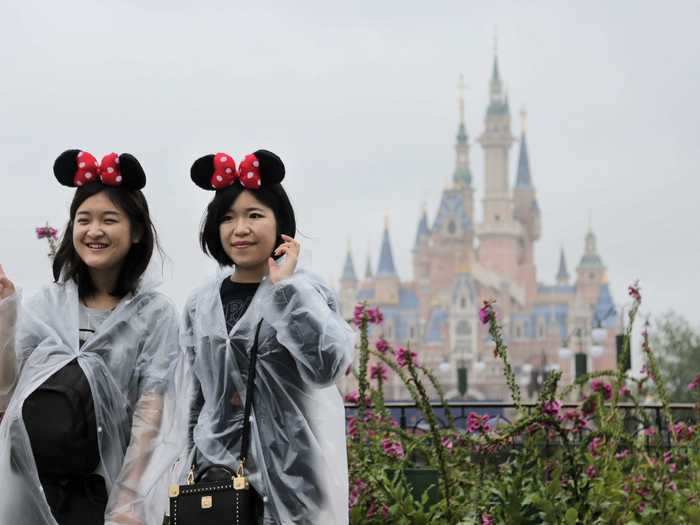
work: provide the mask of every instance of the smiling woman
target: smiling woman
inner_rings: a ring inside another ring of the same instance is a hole
[[[153,467],[153,451],[168,449],[156,436],[163,422],[163,395],[167,382],[169,365],[178,349],[178,320],[173,306],[165,297],[144,284],[142,278],[157,242],[144,195],[145,173],[132,155],[111,153],[99,162],[87,152],[71,149],[57,158],[53,171],[61,184],[77,188],[70,209],[68,223],[53,263],[54,282],[22,305],[20,293],[0,268],[0,409],[8,408],[0,426],[0,486],[9,487],[14,497],[0,497],[0,523],[31,525],[97,525],[123,523],[151,524],[162,516],[166,501],[155,487],[160,477],[147,474]]]
[[[186,386],[176,393],[175,407],[191,406],[188,448],[183,450],[179,483],[189,479],[204,483],[229,479],[234,471],[244,475],[246,495],[252,503],[244,507],[256,520],[242,523],[316,525],[342,525],[348,522],[348,491],[343,404],[335,383],[352,361],[353,332],[338,313],[335,295],[319,278],[296,268],[301,246],[294,237],[296,228],[294,211],[281,182],[286,171],[279,156],[260,149],[236,165],[229,154],[206,155],[193,163],[190,177],[199,187],[216,192],[207,209],[200,235],[201,248],[229,271],[194,292],[187,302],[181,341],[185,349],[181,358],[189,367]],[[171,503],[171,513],[181,525],[205,522],[200,505],[179,500],[180,489],[176,486]],[[184,493],[200,489],[183,486]]]

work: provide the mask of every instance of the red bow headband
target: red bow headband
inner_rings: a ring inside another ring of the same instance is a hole
[[[133,190],[138,190],[144,187],[146,182],[144,171],[137,159],[128,153],[122,154],[111,153],[104,156],[100,162],[90,153],[79,150],[67,150],[58,157],[54,164],[54,173],[58,181],[65,186],[74,187],[80,187],[90,183],[98,181],[107,186],[122,187]]]
[[[234,158],[226,153],[218,153],[201,157],[194,162],[191,168],[191,178],[196,185],[206,190],[219,190],[229,187],[237,181],[247,189],[256,190],[264,186],[281,182],[285,174],[284,164],[278,156],[268,150],[259,150],[254,153],[245,156],[237,168]]]

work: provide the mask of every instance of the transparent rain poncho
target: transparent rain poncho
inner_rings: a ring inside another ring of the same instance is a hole
[[[26,398],[54,373],[76,358],[89,383],[94,403],[101,463],[100,467],[109,497],[105,518],[107,523],[133,523],[147,525],[161,523],[167,504],[167,482],[173,462],[165,460],[171,447],[160,427],[174,424],[163,417],[164,392],[172,372],[169,368],[179,353],[178,338],[179,317],[170,301],[154,290],[144,287],[124,298],[100,326],[92,338],[79,348],[79,301],[77,287],[73,281],[46,286],[25,304],[21,304],[20,291],[0,302],[0,410],[7,408],[0,427],[0,524],[56,525],[43,494],[29,439],[22,417],[22,406]],[[162,460],[155,464],[150,460],[156,448]]]
[[[351,363],[354,345],[354,332],[339,314],[334,293],[311,274],[298,269],[293,275],[275,284],[266,278],[261,282],[249,307],[228,334],[220,296],[220,286],[226,275],[220,275],[190,296],[185,309],[185,324],[181,331],[181,344],[184,348],[183,358],[192,366],[191,385],[181,390],[179,407],[191,405],[194,393],[200,389],[204,402],[193,430],[198,465],[226,465],[237,470],[242,426],[239,408],[245,403],[249,356],[258,322],[263,319],[259,339],[251,429],[251,443],[247,467],[251,484],[264,500],[265,524],[331,525],[348,523],[348,481],[343,400],[335,383]],[[179,478],[182,483],[193,458],[192,450],[183,462]]]

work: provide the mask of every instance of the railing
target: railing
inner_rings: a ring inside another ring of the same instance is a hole
[[[470,412],[491,416],[490,423],[492,428],[502,424],[508,424],[515,416],[515,407],[514,403],[467,401],[449,401],[448,405],[458,429],[466,430],[466,421]],[[616,406],[624,415],[625,427],[629,435],[636,435],[643,430],[645,421],[637,414],[640,409],[647,415],[648,419],[662,438],[663,446],[670,446],[671,441],[666,422],[663,416],[661,404],[646,404],[638,407],[632,403],[620,403]],[[428,426],[422,413],[413,401],[388,401],[384,404],[402,429],[416,432],[426,430]],[[683,421],[689,424],[698,422],[698,414],[693,403],[675,403],[668,405],[675,423]],[[447,419],[443,405],[439,402],[430,402],[440,426],[447,427]],[[357,404],[345,404],[346,420],[357,413]],[[521,405],[528,415],[540,405],[536,403],[522,403]],[[580,409],[580,403],[565,403],[560,406],[562,410]]]

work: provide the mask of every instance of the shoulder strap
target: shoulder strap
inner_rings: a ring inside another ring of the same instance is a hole
[[[242,434],[241,446],[239,459],[244,466],[247,459],[250,440],[250,421],[253,397],[254,395],[254,383],[256,371],[256,363],[258,347],[259,334],[263,320],[261,319],[257,326],[254,338],[253,346],[250,353],[247,386],[244,413],[244,424]]]

